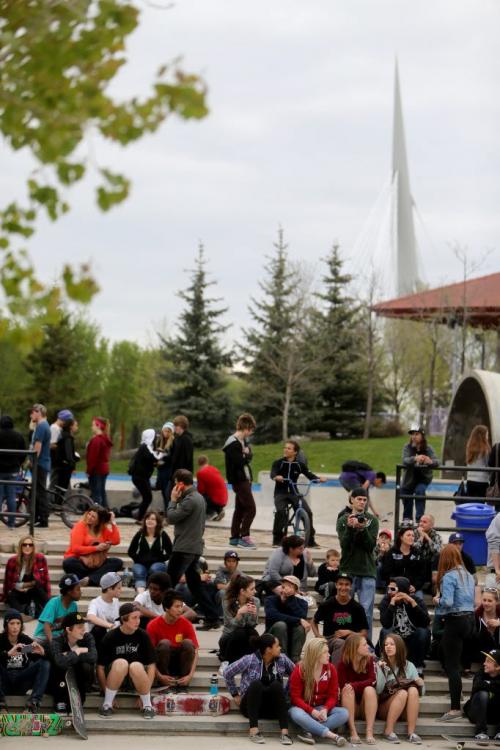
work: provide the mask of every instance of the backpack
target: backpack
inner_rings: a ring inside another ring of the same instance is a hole
[[[134,518],[137,516],[137,512],[140,506],[140,502],[133,501],[119,508],[114,508],[115,516],[119,517]]]
[[[342,472],[351,472],[356,473],[360,472],[373,471],[372,467],[366,463],[355,460],[348,460],[342,464]]]

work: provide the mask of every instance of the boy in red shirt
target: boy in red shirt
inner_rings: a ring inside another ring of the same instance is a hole
[[[179,593],[170,588],[165,594],[163,601],[164,615],[156,617],[148,623],[146,630],[155,649],[156,665],[156,680],[160,685],[175,687],[178,692],[186,692],[194,674],[198,660],[198,652],[199,646],[193,626],[182,614],[183,606],[183,600]]]
[[[207,520],[214,521],[221,521],[225,514],[224,508],[228,501],[228,493],[226,483],[222,475],[216,467],[209,465],[208,457],[201,454],[198,458],[198,463],[199,469],[196,475],[198,492],[204,496],[206,504]]]

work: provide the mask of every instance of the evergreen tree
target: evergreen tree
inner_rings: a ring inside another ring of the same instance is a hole
[[[231,422],[231,404],[226,388],[225,368],[231,364],[230,354],[224,350],[220,340],[221,336],[228,327],[218,322],[228,308],[215,307],[221,300],[207,297],[207,289],[215,283],[208,281],[203,246],[200,242],[194,270],[190,272],[191,278],[190,287],[178,293],[186,306],[179,319],[177,336],[167,339],[160,336],[163,346],[162,354],[168,370],[169,392],[160,394],[160,401],[165,404],[170,418],[183,413],[189,418],[190,426],[196,444],[207,446],[220,444]]]
[[[279,228],[277,242],[273,244],[276,251],[265,267],[266,280],[259,285],[264,294],[261,300],[251,299],[250,313],[256,325],[244,332],[246,341],[243,349],[248,380],[253,398],[249,408],[257,419],[257,434],[267,440],[287,439],[292,429],[299,427],[300,419],[296,396],[303,386],[311,364],[306,355],[308,336],[305,331],[308,318],[305,292],[297,281],[297,276],[287,254],[288,246],[284,240],[283,228]]]
[[[359,305],[350,297],[348,292],[352,277],[343,271],[343,264],[338,245],[334,244],[325,261],[328,270],[323,278],[323,291],[317,295],[322,304],[316,315],[317,372],[318,396],[315,402],[316,408],[311,411],[311,420],[316,428],[329,431],[332,437],[360,434],[366,400],[366,375],[363,361],[361,357],[363,334],[361,328]]]

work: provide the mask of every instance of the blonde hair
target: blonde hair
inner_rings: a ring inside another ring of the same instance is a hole
[[[313,698],[315,679],[314,673],[319,661],[324,648],[327,644],[326,639],[321,637],[313,637],[306,643],[303,656],[300,667],[301,675],[304,682],[304,693],[303,697],[305,701],[310,704]]]
[[[328,560],[329,557],[333,557],[339,560],[341,556],[339,551],[334,548],[332,548],[327,550],[325,555],[325,559]]]
[[[25,572],[31,574],[33,570],[33,566],[34,564],[36,551],[35,542],[34,538],[31,535],[27,535],[20,538],[17,546],[16,557],[16,568],[20,573],[25,559],[23,553],[23,542],[29,541],[33,543],[30,554],[27,561],[27,567]]]
[[[466,458],[467,464],[469,464],[481,457],[489,455],[491,448],[488,438],[488,428],[484,425],[476,425],[472,430],[466,445]],[[488,477],[485,471],[485,479]]]

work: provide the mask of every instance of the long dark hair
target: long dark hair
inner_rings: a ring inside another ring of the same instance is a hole
[[[265,652],[268,648],[271,648],[278,639],[273,635],[269,633],[265,633],[259,636],[254,636],[250,638],[250,645],[263,656]]]
[[[246,589],[255,580],[251,577],[246,575],[237,574],[230,579],[227,587],[225,597],[229,609],[232,609],[238,601],[239,594],[242,589]]]
[[[148,511],[145,515],[142,521],[141,530],[142,534],[146,537],[147,533],[146,521],[149,517],[154,516],[156,521],[156,524],[154,533],[155,537],[159,537],[161,533],[163,526],[163,518],[158,512],[154,511]]]
[[[394,642],[395,646],[395,653],[394,660],[400,675],[406,674],[407,654],[407,648],[405,642],[399,635],[392,633],[388,633],[385,638],[381,656],[389,665],[389,661],[385,649],[387,638],[391,638]]]

